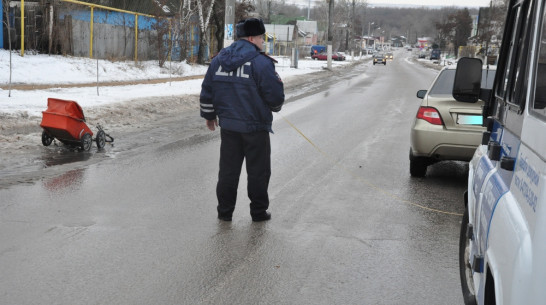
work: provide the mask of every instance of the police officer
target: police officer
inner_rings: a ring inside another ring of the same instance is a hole
[[[219,124],[221,136],[220,159],[218,181],[216,191],[218,202],[217,210],[219,220],[231,221],[236,202],[238,184],[243,161],[245,159],[248,179],[247,190],[250,201],[250,213],[253,221],[265,221],[271,219],[271,214],[267,211],[269,206],[268,187],[271,173],[270,156],[271,151],[269,134],[272,130],[272,112],[279,112],[284,102],[284,90],[282,81],[275,71],[274,60],[262,52],[265,29],[262,19],[250,18],[236,23],[236,33],[238,40],[220,52],[211,62],[203,82],[200,97],[200,114],[206,121],[207,126],[212,132]]]

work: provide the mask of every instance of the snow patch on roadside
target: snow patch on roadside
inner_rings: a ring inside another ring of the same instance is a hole
[[[167,78],[171,75],[177,76],[202,75],[206,73],[207,66],[189,64],[185,62],[166,62],[161,69],[156,61],[113,61],[80,57],[38,54],[27,54],[23,57],[13,51],[11,55],[12,65],[12,76],[11,80],[13,84],[71,84],[92,83],[97,81],[97,70],[99,81],[138,80]],[[0,50],[0,85],[8,84],[9,78],[9,71],[10,55],[8,50]]]
[[[199,95],[201,88],[202,78],[183,81],[116,86],[106,86],[96,87],[55,88],[35,90],[11,90],[10,97],[7,89],[0,89],[0,169],[6,165],[16,162],[24,162],[33,155],[39,155],[42,149],[41,136],[42,129],[39,125],[49,97],[76,101],[83,109],[87,125],[96,133],[96,124],[101,124],[107,132],[113,136],[145,128],[166,118],[178,117],[189,114],[199,117]],[[13,51],[12,56],[12,82],[23,84],[71,84],[96,83],[97,60],[56,55],[52,56],[27,54],[23,57]],[[130,81],[169,78],[169,63],[165,63],[165,68],[159,68],[156,61],[138,62],[113,62],[106,60],[99,60],[99,81],[104,82]],[[303,74],[316,73],[323,75],[325,62],[306,59],[298,61],[298,69],[290,67],[290,59],[286,57],[275,57],[279,62],[276,66],[277,71],[287,86],[298,87],[301,82],[309,82],[315,76],[302,76]],[[173,62],[171,72],[175,76],[204,75],[208,67],[204,66]],[[9,51],[0,50],[0,86],[7,87],[9,76]],[[333,68],[354,64],[354,61],[332,62]],[[193,122],[181,122],[181,128],[194,129]]]

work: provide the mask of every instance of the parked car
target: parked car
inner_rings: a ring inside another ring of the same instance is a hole
[[[312,46],[311,47],[311,51],[310,49],[311,56],[315,54],[319,54],[325,52],[326,52],[326,46],[318,45],[314,45]]]
[[[418,58],[421,58],[419,59],[424,58],[422,59],[426,58],[427,53],[423,50],[421,52],[420,50],[418,54]]]
[[[337,59],[335,60],[342,61],[346,60],[346,56],[342,53],[338,52],[334,54],[337,56]]]
[[[311,57],[312,59],[317,60],[327,60],[327,53],[319,53],[317,54],[313,54]],[[332,60],[337,61],[342,61],[346,59],[344,55],[336,52],[332,54]]]
[[[456,70],[456,66],[448,66],[441,70],[433,82],[429,90],[418,90],[417,95],[422,101],[411,128],[409,160],[410,158],[410,175],[416,177],[422,177],[426,175],[427,167],[439,161],[449,160],[470,161],[477,147],[481,143],[482,134],[485,129],[482,125],[482,111],[483,101],[475,103],[459,103],[453,98],[452,93]],[[488,69],[484,68],[482,72],[482,83],[487,88],[492,88],[496,67],[490,67]]]
[[[380,64],[386,65],[386,59],[384,53],[378,52],[377,52],[373,54],[373,65]]]
[[[430,54],[430,60],[439,60],[441,57],[441,50],[439,49],[433,49]]]

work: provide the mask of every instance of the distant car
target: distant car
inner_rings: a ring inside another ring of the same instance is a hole
[[[311,54],[309,55],[317,54],[321,53],[326,52],[326,46],[318,45],[312,45],[310,50]]]
[[[385,58],[389,60],[393,60],[393,54],[392,52],[388,52],[388,54],[387,52]]]
[[[418,90],[417,95],[422,101],[411,128],[410,137],[410,150],[409,155],[411,176],[422,177],[426,175],[427,167],[439,161],[450,160],[469,161],[482,139],[482,134],[485,129],[482,125],[482,112],[483,100],[475,103],[462,103],[455,101],[452,95],[456,66],[448,66],[442,69],[432,84],[429,90]],[[490,66],[488,71],[485,67],[482,71],[482,86],[491,89],[497,67]]]
[[[430,60],[439,60],[441,57],[441,50],[439,49],[433,49],[430,54]]]
[[[380,64],[386,65],[386,59],[384,53],[378,52],[373,54],[373,65]]]
[[[418,56],[418,58],[426,58],[426,54],[427,55],[425,51],[419,51]]]
[[[343,54],[338,52],[335,54],[337,57],[337,59],[335,60],[342,61],[346,60],[346,56]]]
[[[311,57],[312,59],[317,60],[327,60],[327,53],[319,53],[317,54],[313,54]],[[337,61],[342,61],[346,59],[344,55],[336,52],[332,54],[332,60]]]

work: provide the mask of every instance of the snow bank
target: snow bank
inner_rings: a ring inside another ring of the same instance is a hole
[[[136,63],[132,61],[113,61],[55,55],[27,54],[22,58],[17,52],[12,52],[11,56],[12,66],[12,76],[11,80],[13,85],[22,84],[96,84],[98,72],[99,82],[135,81],[197,75],[205,75],[207,66],[177,62],[166,62],[163,68],[159,68],[157,61],[145,61]],[[11,95],[7,88],[9,80],[9,51],[0,50],[0,85],[5,89],[0,89],[0,114],[4,115],[29,116],[41,116],[41,112],[47,108],[47,98],[52,97],[77,101],[84,109],[93,107],[145,98],[168,97],[199,94],[202,80],[198,79],[182,81],[169,81],[157,84],[142,84],[123,86],[114,86],[59,88],[55,88],[36,90],[11,90]],[[291,60],[286,57],[274,57],[279,61],[275,68],[283,80],[288,80],[292,77],[324,70],[326,61],[316,61],[309,59],[299,60],[297,69],[291,67]],[[333,62],[333,67],[350,64],[350,60],[342,62]]]

